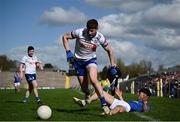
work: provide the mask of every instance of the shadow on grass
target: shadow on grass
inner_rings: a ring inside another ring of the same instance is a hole
[[[22,101],[14,100],[5,101],[8,103],[19,103],[24,104]]]
[[[92,112],[92,109],[83,108],[79,109],[66,109],[62,108],[64,109],[54,109],[55,111],[60,112],[69,113],[83,115],[89,115],[87,116],[91,115],[93,116],[106,117],[104,115],[98,114],[97,113],[97,108],[96,110],[95,108],[96,112]]]
[[[60,112],[71,113],[69,112],[73,113],[80,112],[89,111],[89,109],[83,109],[85,108],[79,109],[66,109],[62,108],[64,109],[54,109],[55,111]]]

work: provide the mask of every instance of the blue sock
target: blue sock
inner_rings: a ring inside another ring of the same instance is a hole
[[[101,104],[102,106],[106,106],[107,104],[104,97],[102,97],[100,98]]]

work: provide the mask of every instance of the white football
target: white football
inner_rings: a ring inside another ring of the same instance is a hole
[[[38,107],[37,111],[37,115],[42,119],[45,120],[50,118],[52,114],[52,111],[50,107],[46,105],[40,105],[42,106]]]

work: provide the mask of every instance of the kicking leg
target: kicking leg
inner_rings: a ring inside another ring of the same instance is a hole
[[[98,99],[98,97],[96,93],[95,93],[87,99],[81,100],[83,99],[79,99],[75,97],[73,97],[74,102],[79,105],[79,106],[84,107],[88,104],[89,104],[94,101]]]
[[[35,95],[36,102],[39,103],[40,102],[40,98],[39,97],[37,87],[38,89],[38,85],[36,81],[37,80],[33,80],[32,82],[34,95]]]
[[[78,76],[78,79],[83,93],[85,93],[85,99],[88,99],[90,94],[90,92],[88,88],[88,76],[86,75],[84,76]]]
[[[92,83],[92,85],[93,85],[98,96],[101,102],[101,104],[105,113],[108,114],[109,114],[110,110],[107,106],[107,104],[103,94],[103,89],[99,82],[98,83],[97,76],[97,68],[96,64],[89,64],[87,67],[87,69],[89,73],[90,79]]]

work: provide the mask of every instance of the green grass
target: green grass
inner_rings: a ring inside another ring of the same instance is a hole
[[[96,121],[94,120],[103,121],[137,121],[142,120],[140,121],[147,120],[162,120],[160,121],[167,120],[172,121],[180,120],[180,99],[173,99],[163,98],[151,97],[150,100],[151,107],[151,111],[147,113],[138,113],[138,116],[137,114],[132,112],[130,113],[123,113],[112,116],[103,116],[99,114],[103,111],[101,111],[100,103],[101,102],[97,101],[91,104],[85,108],[82,108],[77,105],[73,103],[72,97],[74,96],[82,98],[84,97],[76,91],[75,90],[55,89],[53,90],[39,90],[39,93],[43,102],[51,107],[51,108],[53,112],[53,116],[48,120],[69,121]],[[25,92],[25,90],[21,90],[19,93],[15,94],[13,90],[0,90],[0,121],[4,120],[5,121],[18,121],[22,120],[27,121],[34,121],[41,120],[36,116],[37,105],[35,102],[34,97],[31,96],[30,99],[29,103],[25,104],[21,102],[23,96]],[[135,96],[130,94],[125,94],[124,96],[126,100],[134,100]]]

